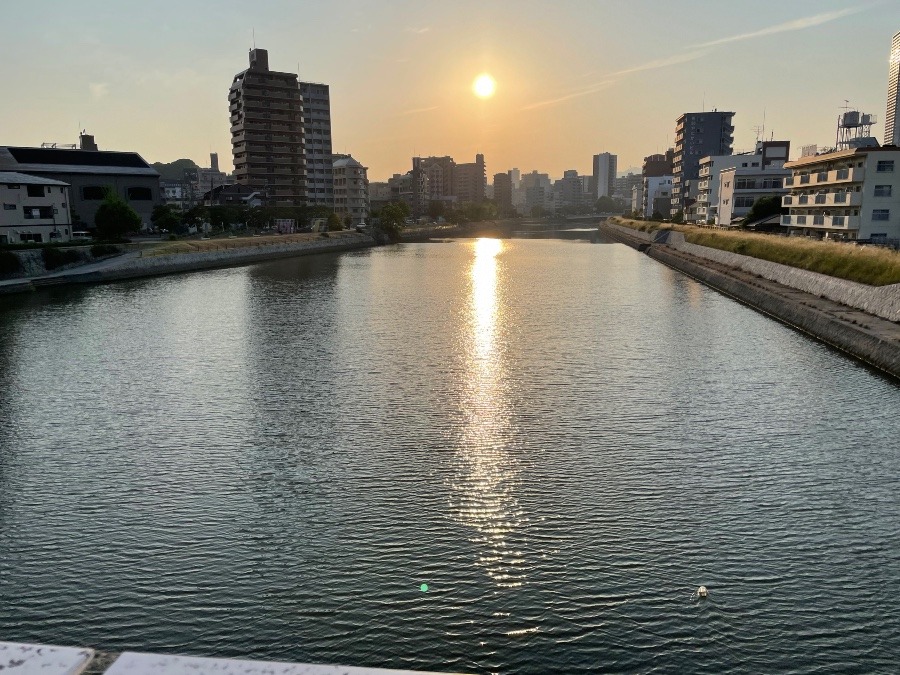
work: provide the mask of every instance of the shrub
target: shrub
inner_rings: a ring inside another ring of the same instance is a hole
[[[80,258],[77,251],[70,249],[60,249],[52,247],[46,247],[42,249],[42,256],[45,269],[49,271],[71,263],[78,262]]]
[[[121,249],[115,245],[107,244],[97,244],[91,247],[90,252],[93,257],[97,258],[105,256],[115,255],[121,253]]]
[[[10,251],[0,250],[0,275],[8,275],[18,273],[23,269],[19,257]]]

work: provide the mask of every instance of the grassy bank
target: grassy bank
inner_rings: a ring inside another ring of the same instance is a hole
[[[293,234],[207,239],[194,239],[165,242],[144,251],[143,257],[189,253],[211,252],[223,250],[287,244],[323,240],[322,233],[297,233]],[[357,234],[353,231],[328,232],[329,238],[339,241],[342,237]]]
[[[673,229],[683,233],[687,242],[758,258],[874,286],[900,283],[900,252],[875,247],[859,246],[847,243],[820,241],[794,237],[784,237],[739,231],[715,230],[690,226],[615,218],[610,222],[647,232],[663,229]]]

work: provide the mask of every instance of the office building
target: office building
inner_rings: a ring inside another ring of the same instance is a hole
[[[789,208],[789,214],[782,216],[782,225],[789,233],[823,238],[880,240],[900,238],[900,149],[892,146],[850,149],[802,158],[784,165],[792,173],[783,183],[790,193],[783,197],[782,206]]]
[[[734,112],[714,112],[689,113],[681,114],[676,123],[676,133],[673,163],[673,181],[670,214],[673,218],[677,213],[684,213],[693,202],[697,194],[696,182],[699,177],[699,163],[701,158],[709,156],[722,156],[732,154],[733,136],[734,128],[732,124]]]
[[[364,225],[369,214],[369,195],[367,173],[367,168],[351,156],[338,154],[334,156],[332,164],[334,187],[334,209],[343,224],[351,226]]]
[[[602,196],[612,197],[615,191],[615,183],[617,175],[617,156],[607,152],[599,154],[593,156],[593,171],[592,175],[593,195],[594,200]]]
[[[329,85],[317,83],[300,82],[299,86],[303,100],[303,115],[306,167],[307,205],[334,208],[334,191],[332,157],[332,140]]]
[[[267,50],[254,48],[249,55],[249,68],[235,76],[229,92],[229,104],[234,164],[234,176],[237,183],[248,186],[266,195],[268,204],[276,206],[301,206],[307,202],[306,169],[303,132],[303,102],[297,74],[269,70]]]

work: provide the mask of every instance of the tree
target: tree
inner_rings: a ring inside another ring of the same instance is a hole
[[[671,222],[676,224],[680,224],[684,222],[684,215],[683,211],[678,211],[671,217]]]
[[[443,202],[437,200],[433,200],[428,203],[427,210],[427,214],[433,221],[444,215],[444,206]]]
[[[595,203],[595,210],[600,213],[622,213],[622,206],[609,196],[600,196]]]
[[[763,196],[756,200],[752,206],[746,217],[745,222],[754,222],[775,215],[779,215],[787,211],[782,206],[781,197],[775,196]]]
[[[181,215],[176,207],[170,204],[159,204],[153,207],[151,217],[151,221],[156,229],[171,232],[176,232],[179,228],[181,224]]]
[[[342,227],[341,219],[332,211],[327,217],[326,223],[328,231],[340,231]]]
[[[410,212],[408,205],[402,202],[390,202],[381,209],[379,216],[379,221],[378,228],[392,241],[398,241],[406,220]]]
[[[665,220],[663,215],[660,211],[656,210],[652,213],[651,218],[651,220],[656,221],[661,221]]]
[[[99,239],[114,240],[120,239],[126,234],[140,229],[142,222],[141,218],[130,205],[125,202],[112,188],[107,188],[105,196],[95,215],[95,225]]]

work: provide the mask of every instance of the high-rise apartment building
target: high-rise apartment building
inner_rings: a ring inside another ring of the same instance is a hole
[[[593,196],[595,199],[604,196],[611,197],[615,191],[615,183],[617,175],[617,156],[609,153],[602,153],[593,156],[593,166],[592,181],[594,192]]]
[[[254,48],[249,55],[250,67],[235,76],[229,92],[230,113],[235,178],[238,183],[249,186],[265,194],[270,205],[297,206],[305,204],[307,199],[303,127],[303,101],[296,74],[269,70],[267,50]]]
[[[700,159],[707,156],[731,155],[732,151],[734,128],[732,124],[734,112],[714,112],[688,113],[683,114],[677,119],[674,155],[673,179],[670,215],[674,217],[678,213],[684,213],[688,200],[696,196],[696,182],[699,177]]]
[[[892,40],[889,67],[887,110],[885,120],[885,130],[883,142],[886,145],[900,145],[900,122],[897,118],[897,111],[900,100],[900,31],[894,34]]]
[[[476,154],[476,162],[457,164],[455,168],[454,183],[454,194],[459,202],[479,202],[485,200],[485,191],[486,179],[484,154]]]
[[[332,144],[329,86],[325,84],[305,82],[300,82],[299,86],[303,100],[304,134],[306,169],[307,203],[311,206],[315,205],[334,208],[335,204],[333,173]]]
[[[494,200],[501,215],[510,215],[513,209],[512,194],[512,179],[509,172],[505,173],[499,173],[495,174],[493,180],[494,196]]]
[[[674,150],[670,148],[665,154],[656,154],[645,157],[642,167],[642,177],[646,178],[651,177],[671,176],[673,172],[673,168]]]

